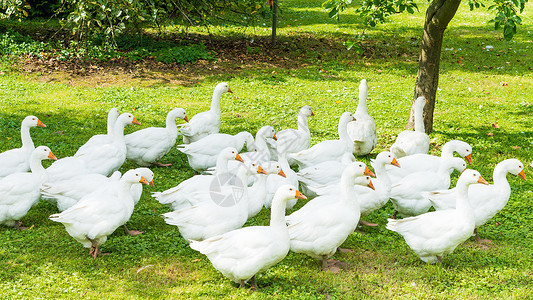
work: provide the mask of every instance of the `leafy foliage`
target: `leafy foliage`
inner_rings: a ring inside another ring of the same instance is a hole
[[[185,64],[183,63],[195,62],[202,59],[205,60],[210,60],[215,59],[211,52],[206,49],[205,45],[201,44],[194,44],[192,45],[175,47],[162,49],[155,54],[157,60],[167,64],[172,63]]]
[[[496,16],[489,22],[493,22],[495,30],[503,29],[503,35],[506,40],[511,40],[516,33],[517,25],[522,24],[522,20],[518,13],[522,13],[528,0],[494,0],[494,4],[488,7],[492,10],[496,11]]]

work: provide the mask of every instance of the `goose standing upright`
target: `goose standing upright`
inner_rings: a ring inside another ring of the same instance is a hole
[[[359,88],[359,101],[354,117],[356,121],[349,122],[347,126],[347,132],[354,144],[353,147],[353,154],[357,156],[361,156],[369,154],[375,147],[377,143],[376,122],[368,113],[366,101],[367,99],[368,89],[367,80],[362,79]]]
[[[60,213],[49,216],[49,220],[62,223],[69,234],[86,248],[90,248],[89,254],[95,258],[101,253],[99,248],[116,229],[126,223],[132,215],[134,207],[134,201],[131,194],[131,188],[133,184],[139,183],[148,184],[145,178],[138,173],[137,170],[130,170],[124,174],[120,180],[120,185],[118,195],[106,189],[100,190],[90,194],[81,199],[77,204],[66,210]]]
[[[394,144],[391,146],[390,151],[398,158],[419,153],[427,154],[428,150],[429,150],[430,138],[425,132],[423,117],[423,109],[427,101],[422,95],[415,100],[414,109],[414,120],[415,126],[414,131],[410,130],[406,130],[399,133]]]
[[[439,262],[442,266],[442,257],[447,254],[451,253],[458,245],[468,239],[473,233],[475,226],[474,212],[469,202],[468,198],[469,186],[477,183],[488,184],[486,180],[476,171],[472,170],[465,170],[458,179],[455,190],[457,203],[455,209],[440,211],[434,211],[413,217],[398,220],[392,219],[388,219],[387,229],[394,231],[403,236],[407,244],[417,255],[422,260],[427,263],[434,263]]]
[[[489,240],[480,238],[476,229],[483,225],[506,206],[511,194],[511,188],[506,176],[509,173],[519,176],[526,181],[524,166],[518,159],[507,159],[497,164],[494,169],[493,174],[494,185],[473,185],[468,188],[468,196],[469,202],[474,212],[475,226],[475,237],[477,242],[492,242]],[[456,208],[457,196],[456,188],[448,190],[438,191],[425,193],[424,196],[429,199],[437,211]]]
[[[244,287],[245,283],[251,279],[252,288],[257,288],[257,284],[255,279],[255,275],[267,269],[281,261],[288,254],[289,248],[289,235],[285,221],[285,202],[293,198],[306,199],[294,186],[287,185],[278,188],[273,201],[269,226],[252,226],[228,232],[224,234],[210,238],[201,242],[195,241],[191,241],[190,247],[195,250],[206,255],[213,265],[215,269],[219,270],[224,276],[239,284],[239,287]]]
[[[221,116],[220,100],[223,93],[228,92],[233,93],[228,84],[223,82],[215,87],[212,98],[210,110],[196,114],[188,123],[181,125],[181,132],[183,135],[183,140],[184,144],[188,144],[197,141],[210,134],[218,133],[220,128]]]
[[[327,259],[335,253],[337,249],[355,229],[359,221],[360,215],[360,207],[357,199],[358,197],[353,188],[356,178],[363,175],[364,170],[359,163],[352,163],[345,169],[341,178],[340,189],[339,193],[332,195],[318,197],[308,202],[300,209],[286,217],[290,239],[290,247],[293,252],[304,253],[314,258],[321,260],[321,264],[323,271],[327,266]],[[364,176],[367,181],[363,184],[372,186],[369,177]]]
[[[155,165],[161,167],[166,167],[172,165],[158,162],[174,145],[178,136],[178,130],[174,121],[178,118],[182,119],[188,123],[188,119],[185,110],[182,108],[175,108],[168,113],[166,119],[166,127],[152,127],[143,129],[132,133],[125,136],[125,141],[127,149],[127,159],[135,161],[139,166],[146,166]]]
[[[26,172],[30,170],[30,158],[35,147],[30,134],[30,128],[35,126],[40,127],[47,127],[36,116],[28,116],[23,119],[20,130],[21,134],[22,147],[6,151],[0,154],[0,179],[17,172]]]
[[[118,117],[119,117],[119,112],[117,108],[111,108],[108,113],[107,118],[107,130],[106,134],[102,134],[94,135],[83,145],[78,149],[76,153],[80,152],[81,153],[85,152],[88,148],[99,145],[106,144],[110,143],[113,138],[114,127]]]
[[[326,161],[336,160],[340,160],[346,152],[352,152],[353,148],[353,143],[347,133],[347,126],[348,122],[355,120],[351,112],[344,112],[339,120],[338,127],[339,140],[329,140],[323,141],[315,145],[308,149],[293,154],[289,154],[288,157],[294,159],[301,169]]]
[[[0,223],[9,226],[13,226],[18,229],[25,229],[19,220],[26,215],[30,208],[38,202],[40,197],[40,186],[46,179],[46,172],[41,163],[43,159],[57,159],[47,146],[39,146],[32,151],[30,162],[30,166],[31,172],[17,172],[9,175],[0,180]]]

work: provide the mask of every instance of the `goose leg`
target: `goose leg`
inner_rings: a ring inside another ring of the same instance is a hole
[[[258,286],[256,281],[255,274],[251,279],[251,286],[252,290],[257,290],[258,288]]]
[[[373,227],[377,227],[378,225],[379,224],[373,223],[372,223],[362,220],[361,220],[358,222],[362,225]]]
[[[442,256],[437,256],[437,259],[439,263],[439,267],[442,269],[443,268],[442,265]]]
[[[15,221],[14,228],[16,228],[18,230],[24,230],[28,228],[26,227],[24,227],[21,221]]]
[[[136,236],[143,233],[141,232],[143,231],[133,230],[129,230],[124,223],[123,227],[125,234],[132,236]]]
[[[477,228],[474,229],[475,238],[476,242],[481,243],[485,243],[492,244],[492,241],[488,239],[481,239],[478,234]]]
[[[396,219],[396,217],[398,213],[398,212],[396,209],[395,211],[391,217],[391,219]]]
[[[327,256],[325,255],[323,255],[321,261],[321,269],[322,271],[326,270],[328,266],[327,261]]]
[[[92,245],[89,252],[89,255],[93,256],[93,259],[96,259],[97,256],[99,251],[97,242],[95,240],[89,239],[90,240]]]
[[[172,165],[171,163],[167,164],[165,164],[158,162],[157,162],[152,163],[156,166],[161,167],[167,167]]]
[[[241,280],[238,288],[244,288],[245,286],[245,281],[243,280]]]

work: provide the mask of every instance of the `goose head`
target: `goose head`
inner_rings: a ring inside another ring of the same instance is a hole
[[[241,162],[243,162],[243,160],[236,149],[232,147],[227,147],[220,152],[219,157],[221,157],[228,161],[233,160],[237,160]]]
[[[454,169],[456,170],[460,173],[461,173],[466,169],[467,165],[465,161],[461,158],[457,157],[449,157],[451,158],[446,158],[442,163],[441,161],[441,166],[449,170],[450,174]]]
[[[339,127],[346,127],[346,126],[349,122],[354,121],[356,120],[351,112],[344,112],[341,116],[339,120]]]
[[[148,182],[141,174],[137,169],[133,169],[128,171],[122,176],[121,181],[133,184],[140,183],[148,185],[149,184]]]
[[[215,88],[215,93],[221,94],[226,92],[233,93],[233,92],[230,88],[228,84],[224,82],[220,82]]]
[[[39,120],[36,116],[31,115],[26,117],[25,117],[23,121],[22,122],[22,126],[25,127],[36,127],[34,126],[41,127],[46,127],[46,125]]]
[[[381,163],[393,165],[397,167],[400,167],[400,165],[395,156],[392,152],[387,151],[383,151],[377,155],[375,161],[377,162],[381,162]]]
[[[516,159],[508,159],[501,162],[501,163],[505,164],[505,169],[510,173],[518,176],[525,180],[526,180],[525,171],[524,165],[518,160]]]
[[[275,193],[274,197],[275,199],[279,199],[285,202],[296,198],[297,199],[307,199],[307,197],[297,190],[297,188],[292,185],[283,185],[278,188]]]
[[[466,184],[467,186],[473,184],[481,183],[482,184],[488,185],[488,182],[482,177],[478,171],[470,169],[467,169],[463,171],[458,180],[458,185],[460,182]]]
[[[39,160],[43,160],[48,159],[57,160],[56,156],[53,154],[49,147],[45,146],[40,146],[36,148],[35,148],[33,152],[32,153],[32,158],[35,158]]]
[[[468,143],[458,140],[452,140],[445,143],[455,152],[456,152],[462,157],[470,164],[471,164],[471,160],[472,148]]]
[[[304,105],[300,110],[299,114],[305,116],[305,117],[314,116],[314,114],[311,107],[308,105]]]
[[[268,174],[275,174],[279,175],[283,177],[287,177],[286,176],[281,166],[278,162],[274,161],[269,161],[271,162],[264,163],[265,169]]]
[[[154,186],[154,182],[153,181],[154,177],[154,173],[149,169],[144,167],[139,168],[135,169],[148,183],[150,186]]]
[[[257,135],[258,137],[267,138],[273,138],[274,140],[278,140],[277,139],[275,135],[275,131],[273,127],[266,125],[268,126],[264,126],[258,130]]]
[[[186,114],[186,113],[185,109],[181,108],[174,108],[174,109],[170,111],[168,115],[172,117],[175,121],[176,118],[179,118],[187,122],[189,122],[189,120]]]
[[[371,177],[369,176],[359,176],[354,179],[354,183],[355,185],[366,186],[374,190],[375,190],[375,188],[371,180]]]
[[[126,125],[132,124],[136,125],[140,125],[140,121],[139,123],[132,114],[128,113],[124,113],[120,115],[117,120],[117,124],[121,124],[119,125],[123,127]]]
[[[426,103],[428,103],[424,96],[421,96],[416,99],[414,104],[415,110],[422,111]]]
[[[367,167],[365,163],[357,161],[348,165],[345,169],[343,173],[343,177],[346,172],[346,176],[350,176],[354,178],[360,176],[366,175],[367,176],[375,176],[375,174]]]

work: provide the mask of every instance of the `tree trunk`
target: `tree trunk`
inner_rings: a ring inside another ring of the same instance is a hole
[[[278,0],[273,0],[272,3],[272,27],[271,42],[272,46],[275,46],[276,42],[276,38],[277,22],[277,6]]]
[[[426,17],[424,27],[417,77],[414,94],[413,101],[420,96],[424,96],[428,102],[424,108],[424,119],[425,131],[429,134],[433,128],[433,115],[438,85],[440,57],[444,32],[448,24],[454,16],[457,10],[461,0],[433,0],[426,11]],[[412,105],[407,128],[414,128],[414,106]]]

